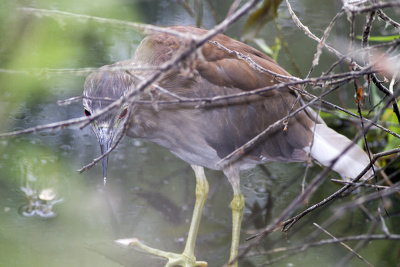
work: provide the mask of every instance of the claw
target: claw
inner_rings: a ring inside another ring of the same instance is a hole
[[[155,256],[162,257],[168,259],[168,261],[164,267],[172,267],[176,266],[187,267],[207,267],[208,263],[204,261],[196,261],[196,258],[192,255],[180,254],[163,251],[158,249],[152,248],[142,243],[136,238],[130,238],[126,239],[121,239],[115,240],[116,243],[127,247],[135,247],[147,253]]]
[[[136,244],[134,243],[141,242],[136,238],[129,238],[125,239],[121,239],[115,240],[116,243],[124,246],[133,246]]]

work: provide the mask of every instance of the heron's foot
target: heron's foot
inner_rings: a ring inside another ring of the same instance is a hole
[[[203,261],[197,261],[194,255],[179,254],[170,252],[163,251],[158,249],[152,248],[142,243],[136,238],[131,238],[129,239],[119,239],[115,241],[117,243],[121,245],[132,247],[136,247],[145,252],[149,254],[161,257],[168,259],[168,261],[165,267],[172,267],[176,266],[189,267],[204,267],[208,266],[207,262]]]

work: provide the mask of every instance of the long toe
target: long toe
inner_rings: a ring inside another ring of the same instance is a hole
[[[179,254],[171,253],[170,257],[168,257],[168,261],[165,267],[173,267],[177,266],[188,267],[204,267],[208,266],[208,263],[204,261],[196,261],[196,259],[195,257],[191,257],[184,254]]]
[[[131,238],[129,239],[121,239],[115,240],[116,243],[127,247],[132,247],[137,248],[146,253],[156,256],[164,258],[168,260],[166,267],[173,267],[177,266],[186,267],[204,267],[208,266],[208,263],[204,261],[196,261],[195,255],[186,255],[185,253],[179,254],[165,251],[153,248],[146,245],[141,242],[136,238]]]

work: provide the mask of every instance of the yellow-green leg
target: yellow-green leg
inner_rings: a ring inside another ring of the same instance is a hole
[[[186,267],[203,266],[207,266],[207,262],[201,261],[197,261],[194,255],[194,251],[196,240],[201,218],[203,208],[208,195],[209,187],[207,180],[204,173],[204,168],[200,166],[192,165],[196,178],[196,200],[189,231],[188,236],[186,243],[185,248],[182,254],[173,253],[160,250],[152,248],[142,243],[136,238],[128,239],[120,239],[115,241],[118,243],[127,246],[133,246],[138,248],[150,254],[162,257],[169,259],[165,267],[181,266]]]
[[[231,203],[232,215],[232,239],[231,244],[230,255],[229,260],[227,266],[233,267],[237,267],[238,265],[237,257],[240,238],[240,234],[242,217],[245,201],[244,197],[240,190],[240,182],[239,169],[233,166],[225,168],[224,172],[231,184],[233,189],[233,195],[234,193],[233,199]]]
[[[196,179],[196,200],[191,222],[187,240],[183,254],[194,258],[194,252],[195,244],[201,219],[202,213],[203,208],[208,195],[209,189],[209,185],[205,176],[203,167],[192,165],[192,167],[195,173]]]
[[[237,194],[235,194],[231,203],[232,215],[232,238],[231,245],[229,262],[231,262],[236,259],[236,258],[238,254],[238,250],[240,238],[240,234],[242,217],[245,200],[244,201],[244,197],[240,192]],[[237,260],[231,265],[227,265],[230,266],[237,267],[238,265]]]

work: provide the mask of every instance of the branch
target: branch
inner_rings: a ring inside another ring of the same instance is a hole
[[[352,4],[348,4],[348,3],[346,0],[343,8],[353,13],[361,13],[375,11],[378,9],[388,8],[393,7],[398,7],[400,6],[400,2],[383,2],[371,4],[369,6],[365,7],[358,7]]]
[[[247,254],[250,249],[255,246],[258,245],[261,239],[278,228],[283,226],[285,231],[289,228],[302,217],[313,210],[329,202],[334,199],[338,195],[348,189],[350,185],[345,186],[329,197],[329,199],[325,199],[319,203],[314,205],[298,215],[284,222],[284,218],[287,218],[288,215],[292,213],[294,209],[302,203],[310,193],[322,180],[331,169],[332,167],[341,155],[334,159],[330,165],[315,178],[313,180],[305,191],[301,194],[294,200],[285,209],[272,224],[266,226],[264,230],[257,234],[256,234],[246,240],[254,239],[236,258],[240,258]],[[352,182],[356,182],[362,177],[378,158],[388,155],[400,152],[400,148],[380,153],[374,155],[373,160],[375,160],[368,165]],[[384,109],[382,109],[381,112],[374,117],[373,121],[377,120],[380,116]],[[358,134],[355,140],[361,138],[362,134]],[[367,131],[372,124],[369,124],[365,128]],[[349,145],[343,152],[342,154],[346,152],[350,147]],[[381,190],[380,192],[387,192],[387,190]],[[388,188],[389,191],[393,190],[392,188]],[[389,105],[389,101],[388,103],[385,105]]]
[[[373,265],[364,258],[358,253],[349,246],[343,242],[341,242],[339,241],[340,244],[347,249],[353,254],[355,255],[365,263],[369,266],[373,267]],[[316,223],[313,223],[314,227],[315,226],[326,234],[333,238],[335,240],[337,240],[337,238],[335,237],[325,229]],[[368,238],[367,240],[369,240]]]
[[[94,21],[98,23],[105,24],[110,24],[114,26],[120,26],[120,27],[133,29],[139,32],[144,34],[157,33],[165,33],[177,36],[181,38],[188,39],[192,38],[190,35],[175,31],[168,28],[155,26],[153,25],[132,22],[115,19],[111,19],[93,16],[81,14],[72,13],[63,11],[56,10],[42,9],[26,7],[16,8],[25,13],[37,15],[39,17],[47,16],[52,18],[65,17],[73,18],[77,19],[82,22]]]
[[[328,197],[321,201],[311,206],[302,212],[295,216],[287,220],[283,223],[283,230],[281,231],[287,231],[297,222],[303,217],[314,210],[318,208],[323,206],[329,202],[335,199],[344,192],[349,189],[352,185],[353,184],[347,184]],[[396,149],[395,149],[380,153],[378,153],[373,156],[369,165],[354,179],[351,181],[354,183],[361,179],[361,178],[366,172],[369,168],[373,166],[373,162],[374,163],[381,157],[398,153],[400,153],[400,148]],[[383,191],[379,191],[377,192],[381,192]],[[392,187],[388,188],[391,189]]]
[[[205,34],[199,37],[181,33],[171,30],[154,26],[128,22],[111,19],[107,19],[96,17],[75,14],[67,12],[30,8],[22,8],[21,10],[38,14],[52,16],[54,15],[67,16],[84,19],[92,19],[101,23],[112,23],[118,25],[130,26],[131,28],[141,29],[146,33],[154,31],[177,35],[183,38],[189,39],[190,45],[183,48],[175,57],[161,65],[158,70],[140,83],[126,95],[115,101],[109,105],[88,117],[68,120],[57,123],[53,123],[30,128],[18,131],[0,134],[0,138],[13,136],[23,134],[31,133],[44,130],[62,128],[81,123],[85,123],[80,128],[82,129],[102,115],[118,107],[121,107],[124,103],[128,102],[130,103],[134,101],[136,96],[143,91],[160,77],[163,73],[176,66],[180,62],[187,58],[199,48],[215,36],[225,30],[230,25],[236,21],[261,0],[252,0],[245,4],[231,16],[226,19]]]
[[[342,237],[333,239],[324,239],[316,242],[303,244],[289,247],[281,247],[265,251],[257,252],[257,254],[254,253],[246,255],[246,257],[252,257],[262,255],[269,255],[279,253],[286,253],[284,257],[273,259],[270,261],[263,264],[269,265],[283,259],[296,254],[301,253],[305,251],[310,248],[317,247],[334,244],[342,242],[352,241],[369,240],[400,240],[400,235],[396,234],[392,234],[388,235],[384,234],[372,234],[370,235],[362,235]]]

